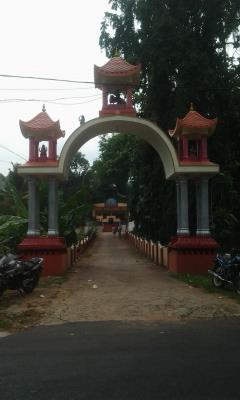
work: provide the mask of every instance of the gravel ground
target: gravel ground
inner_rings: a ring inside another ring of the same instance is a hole
[[[172,278],[169,272],[148,260],[136,251],[126,240],[115,237],[109,233],[101,233],[94,243],[82,256],[78,264],[73,270],[69,280],[60,287],[55,298],[48,303],[46,299],[45,314],[41,320],[41,325],[48,325],[78,321],[138,320],[148,321],[161,320],[204,319],[240,317],[240,305],[232,300],[216,294],[209,294],[204,291]]]

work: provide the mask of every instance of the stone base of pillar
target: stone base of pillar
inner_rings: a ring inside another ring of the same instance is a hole
[[[208,269],[212,267],[214,258],[219,247],[218,243],[212,237],[206,236],[178,236],[171,239],[169,246],[169,270],[173,272],[181,273],[202,274],[206,274]]]
[[[67,247],[64,238],[60,237],[26,237],[18,246],[18,252],[24,259],[28,259],[35,256],[44,258],[43,266],[43,270],[42,275],[47,276],[62,275],[66,270],[68,265],[67,260]]]

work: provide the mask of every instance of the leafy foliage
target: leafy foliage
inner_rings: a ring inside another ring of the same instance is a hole
[[[83,179],[87,174],[90,166],[88,161],[86,160],[84,155],[80,152],[77,152],[72,160],[70,164],[70,176],[73,177],[80,177]]]
[[[117,192],[114,194],[119,198],[125,198],[128,191],[128,184],[130,167],[132,162],[132,150],[136,141],[135,137],[131,135],[114,134],[112,135],[105,135],[101,137],[99,145],[100,154],[99,159],[95,161],[92,167],[92,190],[95,201],[105,201],[107,197],[113,194],[113,185],[116,185]]]
[[[89,184],[89,163],[81,153],[77,153],[72,162],[70,168],[70,177],[68,182],[62,184],[59,198],[60,234],[64,236],[68,245],[70,245],[78,240],[78,236],[76,230],[80,225],[84,225],[86,220],[90,216],[91,206],[91,194],[88,188]],[[26,233],[28,212],[26,204],[28,196],[27,185],[27,181],[17,174],[16,166],[13,166],[13,170],[9,172],[8,176],[4,179],[4,183],[0,189],[0,205],[1,209],[0,222],[0,253],[3,251],[15,251],[17,245],[22,239]],[[44,180],[38,180],[38,191],[41,208],[40,217],[42,234],[46,234],[48,227],[48,182]]]
[[[2,214],[15,215],[23,218],[27,218],[27,209],[26,205],[27,193],[27,187],[25,182],[23,178],[17,174],[16,166],[13,164],[13,170],[9,171],[8,176],[4,180],[0,188],[0,206]]]
[[[26,231],[27,221],[27,219],[16,216],[7,215],[4,215],[0,216],[0,254],[10,251],[16,252],[16,247],[19,243],[23,237]]]
[[[85,217],[90,214],[91,208],[91,204],[82,203],[78,200],[82,195],[77,192],[73,195],[68,197],[67,199],[63,200],[63,196],[60,196],[60,204],[59,223],[60,235],[64,237],[68,246],[72,245],[78,241],[77,228],[85,223]]]
[[[239,88],[240,84],[239,50],[240,44],[239,26],[240,22],[240,0],[213,0],[208,2],[196,0],[110,0],[112,12],[106,13],[101,27],[100,46],[105,49],[108,57],[114,56],[116,49],[131,63],[142,63],[141,85],[135,97],[140,116],[153,120],[165,130],[174,126],[176,117],[183,117],[189,109],[190,102],[194,103],[195,109],[207,117],[218,117],[219,121],[216,133],[209,142],[209,155],[211,160],[220,164],[223,175],[212,179],[211,188],[211,212],[213,232],[220,243],[229,246],[236,245],[240,246],[240,209],[239,205],[240,193],[239,181],[240,171],[240,118],[239,114],[240,104]],[[131,173],[132,187],[130,197],[135,205],[135,217],[138,229],[153,237],[166,240],[173,232],[176,219],[175,212],[175,194],[171,183],[167,188],[161,164],[157,159],[157,155],[145,144],[131,150],[138,165]],[[161,228],[157,235],[155,220]]]
[[[17,174],[15,165],[13,165],[13,170],[10,171],[7,177],[1,180],[0,193],[0,206],[1,210],[0,221],[0,254],[9,251],[15,252],[17,244],[22,240],[26,232],[27,226],[27,208],[25,203],[27,198],[25,181]]]
[[[176,212],[172,205],[176,203],[175,196],[175,187],[174,182],[166,181],[161,161],[159,156],[153,148],[144,142],[139,140],[135,149],[132,161],[130,185],[129,192],[129,205],[131,217],[135,222],[136,232],[145,237],[157,241],[159,240],[163,243],[168,242],[170,236],[174,234],[176,230]]]

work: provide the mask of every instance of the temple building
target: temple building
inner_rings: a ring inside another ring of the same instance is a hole
[[[93,204],[93,208],[92,215],[93,219],[100,224],[102,223],[103,231],[107,232],[111,232],[114,225],[121,223],[127,223],[128,217],[128,210],[127,203],[123,203],[119,202],[114,198],[110,197],[103,203],[97,203]]]

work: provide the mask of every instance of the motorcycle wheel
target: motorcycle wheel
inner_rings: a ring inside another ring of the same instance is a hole
[[[212,281],[215,288],[219,288],[224,287],[225,283],[225,282],[219,279],[218,277],[214,276],[213,275]],[[215,272],[221,276],[225,275],[224,274],[224,269],[222,267],[218,267],[213,271]]]
[[[31,280],[29,279],[28,278],[27,282],[25,282],[23,281],[21,289],[27,294],[31,293],[34,290],[38,283],[39,279],[39,275],[35,275]]]

